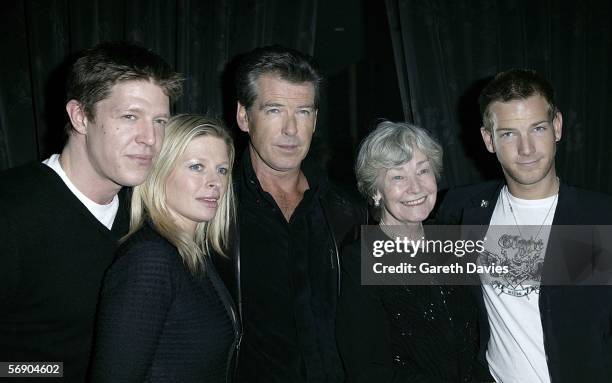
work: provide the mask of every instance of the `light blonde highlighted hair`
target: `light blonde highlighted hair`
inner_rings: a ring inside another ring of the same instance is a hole
[[[160,152],[146,181],[141,185],[135,187],[132,196],[130,222],[130,229],[124,239],[136,232],[148,218],[159,233],[176,246],[183,261],[190,271],[195,274],[205,268],[206,260],[212,249],[220,255],[225,255],[228,245],[230,228],[235,216],[235,201],[231,171],[234,162],[235,152],[232,138],[228,131],[220,121],[199,115],[183,114],[171,118],[166,127],[165,138]],[[166,182],[189,143],[195,138],[201,136],[208,136],[220,138],[226,143],[228,152],[229,162],[227,190],[223,193],[215,215],[210,221],[197,224],[194,238],[182,231],[174,222],[166,203]]]

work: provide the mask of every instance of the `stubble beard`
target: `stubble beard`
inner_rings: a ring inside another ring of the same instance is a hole
[[[553,173],[553,169],[555,168],[555,162],[554,158],[542,169],[537,169],[537,174],[528,174],[528,172],[521,172],[517,170],[502,166],[502,169],[508,182],[508,178],[512,179],[516,184],[523,186],[532,186],[537,184]]]

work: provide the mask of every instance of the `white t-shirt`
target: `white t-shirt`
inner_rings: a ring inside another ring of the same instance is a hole
[[[70,180],[62,168],[59,159],[59,154],[54,154],[49,158],[42,162],[56,172],[64,182],[69,189],[86,207],[95,217],[99,221],[110,230],[112,226],[118,210],[119,204],[118,196],[116,194],[113,199],[109,204],[103,205],[98,204],[87,197],[81,192],[77,188]]]
[[[490,327],[490,337],[486,356],[491,374],[497,382],[510,383],[523,383],[550,382],[549,374],[543,341],[543,333],[538,303],[540,278],[549,235],[557,203],[557,195],[538,200],[524,200],[512,196],[505,185],[502,190],[494,210],[487,233],[484,254],[479,258],[478,263],[489,264],[493,263],[510,265],[510,273],[500,277],[482,276],[482,290]]]

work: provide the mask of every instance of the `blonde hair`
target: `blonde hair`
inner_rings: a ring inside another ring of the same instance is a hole
[[[131,202],[130,229],[124,240],[141,228],[145,220],[149,219],[157,231],[176,247],[183,261],[190,271],[194,274],[205,269],[206,259],[210,254],[211,248],[219,254],[224,256],[228,245],[230,227],[235,216],[235,201],[231,171],[234,162],[235,152],[231,135],[221,122],[201,115],[183,114],[171,118],[166,127],[165,138],[160,152],[148,177],[143,184],[134,188]],[[189,143],[195,138],[202,136],[208,136],[220,138],[227,144],[229,163],[227,189],[221,198],[216,214],[210,221],[197,223],[194,238],[183,232],[174,222],[166,203],[166,182]]]

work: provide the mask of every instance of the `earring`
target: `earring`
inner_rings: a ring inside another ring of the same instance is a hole
[[[374,199],[374,205],[375,207],[379,207],[380,205],[380,198],[375,198],[374,196],[373,201]]]

